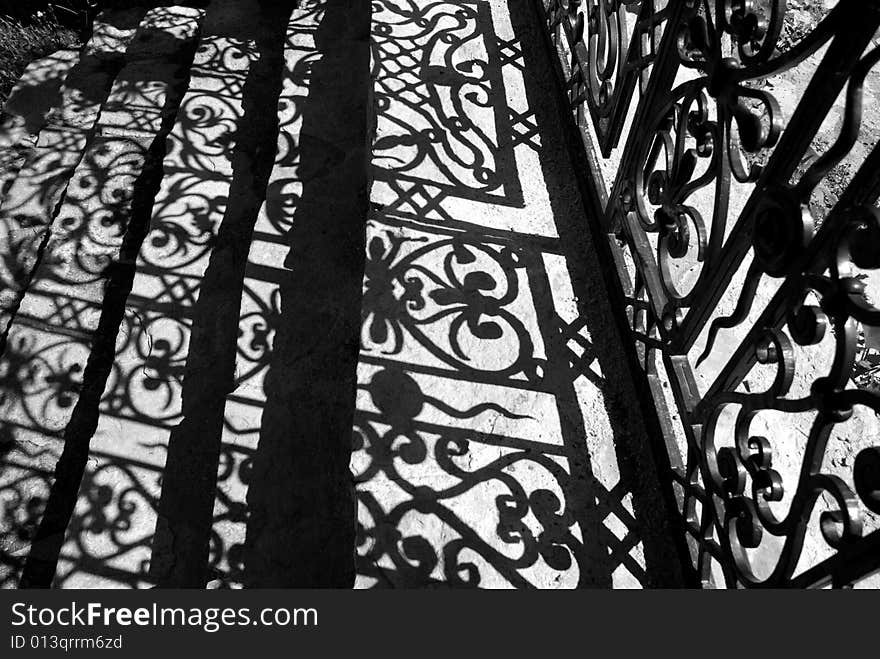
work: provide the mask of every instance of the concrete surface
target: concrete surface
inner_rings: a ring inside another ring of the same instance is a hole
[[[534,15],[527,3],[323,0],[269,9],[267,3],[214,0],[201,11],[173,7],[99,28],[79,59],[124,52],[101,94],[74,86],[48,117],[2,208],[6,231],[34,234],[5,306],[9,330],[3,358],[3,583],[60,587],[261,586],[561,588],[671,586],[682,580],[647,438],[583,213],[553,96],[552,74]],[[57,174],[38,158],[41,148],[63,154]]]

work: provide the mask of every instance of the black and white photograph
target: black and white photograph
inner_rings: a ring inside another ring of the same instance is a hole
[[[0,589],[66,591],[153,591],[170,606],[177,592],[259,590],[878,589],[880,581],[880,0],[1,0],[0,22]],[[12,628],[10,657],[42,633]],[[46,625],[20,605],[11,624]],[[200,602],[234,602],[248,594],[204,593]]]

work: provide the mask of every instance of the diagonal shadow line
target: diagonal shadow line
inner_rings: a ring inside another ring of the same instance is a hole
[[[66,154],[62,159],[63,145],[56,145],[51,151],[55,166],[47,164],[46,157],[36,155],[42,139],[38,138],[29,154],[15,171],[17,177],[22,169],[37,163],[54,171],[52,176],[40,185],[39,199],[47,205],[46,213],[32,229],[39,239],[32,245],[28,239],[23,239],[14,246],[11,254],[3,254],[14,281],[12,289],[16,294],[6,313],[5,326],[0,327],[0,356],[6,354],[8,334],[17,318],[19,307],[43,259],[45,247],[56,229],[56,217],[64,203],[72,175],[86,154],[85,150]],[[86,104],[103,105],[107,99],[114,81],[126,62],[124,52],[89,50],[87,42],[80,50],[79,57],[59,86],[56,100],[63,100],[62,90],[73,91],[79,98],[75,109],[79,113]],[[147,10],[136,8],[128,12],[106,13],[103,18],[105,24],[121,31],[136,28]],[[9,214],[18,214],[10,199],[0,193],[0,221],[9,222]],[[53,126],[47,114],[42,118],[42,123],[37,130],[77,130],[62,122]],[[90,142],[98,129],[95,123],[82,131],[84,145]],[[12,189],[14,182],[11,178],[5,187]],[[69,161],[63,166],[59,165],[65,159]]]
[[[545,531],[529,551],[552,550],[562,545],[568,546],[579,566],[579,587],[608,587],[612,585],[612,571],[616,565],[624,563],[638,580],[642,576],[641,569],[628,553],[639,541],[634,524],[621,523],[628,527],[625,541],[619,541],[602,525],[608,514],[619,505],[592,472],[591,457],[584,440],[587,434],[572,375],[583,375],[597,386],[603,386],[602,380],[589,372],[573,374],[571,352],[565,343],[573,337],[563,331],[554,307],[549,274],[538,258],[525,263],[531,300],[535,301],[540,333],[547,351],[547,361],[540,387],[464,368],[460,373],[437,372],[440,376],[470,382],[490,382],[499,385],[541,390],[553,394],[561,424],[563,445],[558,452],[568,458],[570,477],[562,479],[565,510],[570,512],[579,528],[582,543],[564,530],[567,526],[555,514],[557,509],[546,496],[549,491],[539,491],[537,497],[522,505],[532,506]],[[533,558],[512,559],[493,551],[487,542],[491,539],[470,532],[459,517],[437,503],[432,497],[449,497],[450,492],[439,493],[429,488],[410,491],[411,498],[386,513],[376,501],[372,514],[376,527],[363,536],[372,535],[377,544],[358,560],[359,573],[374,572],[383,584],[416,587],[429,585],[431,571],[439,565],[439,558],[429,539],[417,534],[406,537],[403,551],[419,565],[408,565],[396,547],[387,539],[400,531],[398,524],[406,510],[413,509],[443,517],[443,522],[465,538],[457,543],[475,551],[512,584],[523,588],[530,585],[517,570]],[[386,398],[384,408],[372,391],[373,403],[383,412],[379,419],[392,425],[390,435],[427,429],[407,416],[403,391],[395,390],[395,401]],[[564,244],[568,236],[582,228],[569,226],[558,241],[512,233],[506,234],[504,241],[526,253],[531,248],[560,254],[569,260],[573,247]],[[550,153],[541,153],[541,167],[551,200],[571,199],[571,190],[561,178],[558,164],[566,160],[565,151],[558,147]],[[371,474],[374,466],[404,489],[406,482],[390,463],[384,463],[388,435],[374,438],[379,448],[371,447],[373,464],[366,473]],[[479,583],[479,571],[474,568],[469,579],[457,578],[456,552],[451,543],[443,547],[447,585],[474,585]],[[547,111],[535,116],[533,130],[527,136],[549,137],[559,143],[558,117]],[[399,359],[387,360],[361,356],[361,360],[379,365],[386,361],[419,372],[430,372],[430,368],[404,362]],[[443,227],[433,226],[430,218],[417,217],[424,224],[416,228],[423,233],[442,234],[448,232],[453,222],[445,222]],[[514,530],[525,533],[513,519],[506,519],[499,527],[499,538],[510,543]],[[485,443],[545,451],[538,445],[479,436]],[[551,208],[556,219],[571,217],[572,206],[555,202]],[[379,209],[385,214],[389,207],[396,211],[399,200],[413,195],[412,190],[395,189],[401,198]],[[469,234],[467,241],[484,244],[489,236],[482,230]],[[377,559],[388,557],[396,566],[396,574],[387,573]],[[462,433],[439,426],[436,432],[447,439]],[[578,267],[570,266],[569,278],[582,271],[583,257],[579,257]],[[362,503],[373,497],[368,490],[359,490],[358,496]],[[536,71],[548,71],[545,59],[536,62]],[[418,460],[414,448],[406,462],[411,465]],[[586,355],[594,355],[590,345],[582,345]],[[358,419],[374,415],[358,410]],[[407,225],[411,222],[395,220],[390,224]],[[412,441],[413,446],[420,445],[417,432]],[[425,348],[425,336],[415,339]],[[425,206],[417,216],[433,209]],[[369,482],[363,473],[358,482]],[[462,227],[468,223],[457,222],[455,226]],[[409,399],[410,410],[416,402]],[[547,98],[546,88],[540,98]],[[365,312],[370,312],[365,298]],[[587,360],[576,356],[575,362]]]
[[[668,522],[674,514],[668,488],[661,486],[656,460],[658,451],[652,450],[659,440],[660,432],[649,393],[639,386],[639,378],[645,378],[638,368],[611,303],[616,302],[612,260],[602,250],[601,242],[595,243],[592,238],[601,210],[586,187],[575,181],[563,181],[553,166],[554,161],[571,160],[571,153],[566,144],[567,139],[580,139],[564,132],[570,121],[558,90],[534,8],[527,3],[510,2],[508,5],[514,30],[523,46],[523,57],[528,71],[544,71],[544,75],[524,75],[529,106],[535,109],[537,126],[561,126],[551,135],[541,130],[541,163],[554,209],[559,208],[559,201],[575,186],[579,187],[587,215],[585,223],[573,226],[571,222],[558,221],[567,217],[566,213],[555,213],[561,244],[567,248],[566,258],[580,315],[587,319],[599,364],[606,381],[605,403],[610,419],[621,480],[632,493],[635,517],[639,520],[639,534],[643,543],[646,565],[646,586],[684,586],[682,548]],[[565,441],[583,442],[578,428],[568,427],[564,432],[576,434]],[[548,98],[556,98],[555,105],[542,102]],[[574,171],[590,171],[575,164]]]
[[[282,85],[284,32],[292,7],[266,6],[261,19],[267,29],[255,39],[260,58],[251,65],[242,93],[243,114],[236,130],[237,147],[232,159],[233,171],[228,203],[192,314],[191,346],[184,373],[182,390],[183,418],[170,434],[149,571],[160,587],[203,588],[209,579],[209,548],[221,450],[226,395],[233,388],[239,329],[239,307],[244,289],[245,270],[254,229],[274,160],[274,146],[278,135],[278,116],[264,109],[276,106]]]
[[[594,486],[597,481],[592,470],[590,455],[585,439],[587,431],[570,374],[570,362],[564,336],[559,334],[550,281],[544,268],[532,268],[528,275],[535,305],[539,328],[547,349],[547,364],[545,368],[545,381],[553,387],[560,425],[561,438],[567,454],[571,477],[565,481],[563,490],[567,506],[581,530],[583,556],[575,556],[581,566],[578,587],[610,588],[612,584],[612,567],[607,550],[602,541],[604,516],[597,504],[597,493]],[[551,200],[555,197],[552,191],[554,178],[546,169],[546,160],[542,159]],[[558,224],[564,213],[554,212]],[[544,125],[538,118],[539,125]]]
[[[349,467],[365,252],[365,228],[368,204],[367,155],[368,137],[367,114],[370,102],[369,39],[371,4],[360,0],[327,0],[314,40],[321,57],[313,66],[302,120],[299,173],[304,185],[288,237],[290,249],[284,264],[289,270],[280,279],[281,315],[265,380],[266,403],[247,496],[249,512],[244,550],[244,584],[251,587],[350,587],[354,580],[354,498]]]
[[[89,455],[89,445],[97,427],[101,397],[114,361],[116,335],[125,315],[126,303],[134,278],[136,257],[148,229],[152,206],[162,178],[162,163],[166,148],[164,137],[170,133],[176,117],[176,111],[188,83],[188,68],[193,59],[195,45],[194,41],[179,50],[176,57],[181,78],[168,88],[160,131],[147,152],[143,169],[132,185],[131,214],[120,252],[120,260],[104,272],[108,280],[102,305],[100,318],[83,376],[80,396],[63,435],[64,447],[55,469],[55,478],[41,519],[22,570],[19,586],[23,588],[48,588],[52,584],[65,536],[77,502],[77,497]]]

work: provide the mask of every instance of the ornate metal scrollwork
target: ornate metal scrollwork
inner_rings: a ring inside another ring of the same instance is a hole
[[[365,317],[365,350],[378,350],[389,356],[402,351],[405,333],[436,358],[462,372],[483,371],[506,376],[522,373],[532,380],[538,379],[539,360],[533,358],[534,348],[528,331],[519,318],[508,308],[519,296],[518,269],[525,267],[522,254],[510,247],[491,248],[464,235],[428,242],[426,238],[406,238],[387,232],[385,239],[375,236],[368,246],[363,305]],[[407,253],[400,253],[404,243],[423,243]],[[469,354],[468,347],[476,341],[482,354]]]
[[[705,584],[845,586],[880,571],[880,562],[868,549],[877,537],[879,399],[875,390],[855,385],[851,377],[880,321],[876,291],[880,261],[876,135],[866,135],[862,119],[866,84],[875,84],[880,51],[871,41],[880,26],[880,5],[842,0],[830,9],[790,7],[786,0],[680,0],[663,7],[659,43],[642,94],[620,99],[634,119],[618,153],[602,152],[620,166],[609,194],[605,223],[618,235],[612,246],[626,295],[634,338],[649,378],[664,378],[671,387],[681,425],[678,436],[665,411],[667,447],[678,442],[670,472],[692,548],[695,576]],[[605,129],[597,119],[612,90],[615,56],[623,52],[613,18],[622,3],[588,3],[583,42],[597,44],[593,67],[562,57],[563,84],[590,89],[575,102],[591,110],[595,134]],[[850,164],[851,182],[835,197],[841,200],[817,213],[813,196],[859,144],[867,160]],[[561,25],[571,25],[577,4],[540,3],[556,46]],[[804,92],[783,108],[772,80],[798,75]],[[834,111],[834,136],[817,143],[816,136]],[[793,28],[803,11],[815,20],[810,29]],[[670,404],[655,394],[658,411]],[[662,362],[660,373],[647,354]],[[640,24],[648,19],[643,2]]]

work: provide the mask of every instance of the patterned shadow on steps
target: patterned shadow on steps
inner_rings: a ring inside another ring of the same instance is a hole
[[[162,154],[186,81],[202,11],[183,7],[158,7],[147,12],[134,29],[109,23],[85,48],[82,57],[88,60],[97,41],[99,52],[124,50],[124,64],[102,69],[110,89],[97,108],[94,92],[78,92],[68,75],[59,114],[82,133],[82,121],[90,122],[71,166],[70,181],[53,211],[47,206],[36,225],[44,234],[36,254],[29,253],[34,268],[11,318],[2,363],[3,375],[2,420],[6,434],[0,485],[3,501],[3,558],[8,567],[3,580],[12,582],[23,565],[22,586],[48,586],[52,581],[64,534],[75,508],[77,491],[89,456],[89,442],[95,426],[99,400],[113,363],[115,334],[123,315],[133,272],[133,263],[143,237],[159,179]]]
[[[530,6],[504,0],[376,0],[371,41],[378,122],[373,154],[372,210],[368,226],[361,342],[352,462],[358,506],[357,587],[510,588],[639,587],[680,584],[679,568],[648,448],[648,440],[616,331],[555,106],[553,77]]]
[[[275,331],[263,370],[250,383],[263,385],[261,394],[243,386],[235,393],[266,397],[259,417],[229,405],[229,420],[238,419],[237,427],[247,430],[246,420],[252,420],[253,457],[246,499],[247,517],[242,556],[242,581],[249,587],[325,586],[350,587],[354,582],[354,499],[349,464],[364,261],[364,239],[368,200],[369,33],[371,4],[360,0],[329,0],[309,4],[318,10],[314,32],[302,36],[301,46],[314,42],[314,58],[292,53],[287,65],[299,60],[308,77],[307,95],[281,109],[284,122],[279,141],[279,156],[270,186],[260,238],[277,246],[255,245],[250,259],[277,264],[277,316],[270,317]]]
[[[233,387],[239,305],[248,248],[274,150],[265,146],[275,140],[275,114],[266,111],[276,100],[286,14],[282,8],[260,12],[255,3],[218,1],[208,5],[197,50],[188,73],[188,84],[166,145],[158,187],[140,252],[131,255],[133,276],[122,319],[115,330],[113,363],[102,394],[88,457],[59,553],[54,585],[64,587],[204,586],[217,548],[212,541],[213,510],[222,448],[220,444],[225,394]]]
[[[4,174],[12,178],[0,204],[0,244],[2,251],[0,262],[0,354],[4,350],[10,325],[45,247],[57,214],[69,188],[70,179],[84,157],[94,157],[96,152],[86,153],[86,146],[94,135],[99,114],[111,90],[111,85],[125,62],[127,49],[133,40],[146,11],[142,7],[123,11],[104,11],[97,17],[92,36],[72,60],[58,53],[42,62],[52,68],[39,77],[46,79],[35,89],[30,66],[8,101],[2,135],[10,146],[5,153],[12,157]],[[58,92],[46,99],[42,87],[55,76]],[[43,101],[35,106],[28,102],[36,97]],[[26,105],[30,108],[26,114],[22,107]],[[100,168],[93,162],[92,171]]]
[[[40,400],[17,394],[13,400],[63,406],[52,429],[36,427],[33,455],[20,457],[24,476],[4,489],[7,528],[18,543],[8,554],[10,586],[26,557],[23,585],[70,587],[200,586],[219,576],[226,585],[352,584],[354,575],[354,508],[348,467],[367,203],[368,5],[341,0],[303,4],[286,27],[284,13],[251,3],[216,0],[207,6],[202,35],[175,118],[162,126],[169,139],[152,157],[151,195],[111,273],[99,327],[85,375],[80,370],[90,344],[77,335],[82,347],[61,369],[29,374],[26,361],[9,367],[40,385]],[[61,308],[53,325],[96,322],[88,304],[101,297],[90,261],[80,259],[72,241],[59,278],[46,277]],[[96,222],[117,203],[103,182],[93,188]],[[61,443],[45,441],[52,432],[75,459],[59,462],[63,481],[46,501]],[[8,443],[16,457],[29,446],[15,435]],[[72,292],[88,291],[82,314]],[[283,76],[277,116],[271,111]]]
[[[24,585],[71,587],[223,586],[496,587],[648,586],[680,583],[641,417],[626,368],[555,109],[547,102],[556,92],[531,8],[508,0],[323,0],[272,11],[256,0],[214,0],[207,6],[196,51],[164,105],[160,88],[124,82],[152,80],[153,66],[133,65],[115,84],[117,107],[105,105],[81,166],[105,172],[93,179],[74,171],[40,266],[9,333],[16,347],[32,337],[39,356],[6,351],[0,479],[5,585],[13,585],[26,559]],[[158,130],[143,109],[163,107]]]
[[[157,407],[163,396],[147,402],[145,420],[153,409],[166,416],[170,432],[142,433],[143,440],[152,439],[154,447],[168,445],[149,574],[162,586],[202,587],[229,563],[237,567],[231,538],[214,530],[224,520],[239,521],[240,508],[227,503],[235,494],[235,484],[248,475],[249,448],[224,442],[226,395],[240,385],[239,352],[242,324],[239,313],[243,299],[253,299],[253,282],[248,275],[248,262],[275,153],[278,125],[278,115],[269,109],[276,106],[282,81],[285,32],[291,8],[260,6],[256,3],[238,3],[233,7],[219,2],[209,8],[208,21],[227,19],[224,26],[207,24],[206,30],[253,41],[254,54],[243,85],[237,94],[227,85],[228,102],[240,104],[233,148],[210,130],[200,132],[217,153],[231,154],[228,188],[220,198],[229,200],[217,214],[216,235],[201,249],[194,234],[178,243],[203,256],[186,267],[159,268],[168,261],[160,258],[152,274],[169,282],[178,276],[187,284],[185,297],[158,311],[160,321],[172,325],[166,335],[169,340],[164,364],[176,370],[173,378],[163,377],[161,366],[156,372],[157,381],[175,402],[161,409]],[[231,50],[218,64],[228,73],[235,68]],[[186,223],[190,216],[183,211],[176,223]],[[216,106],[212,117],[229,116]],[[248,26],[248,18],[236,12],[252,15],[254,23]]]

